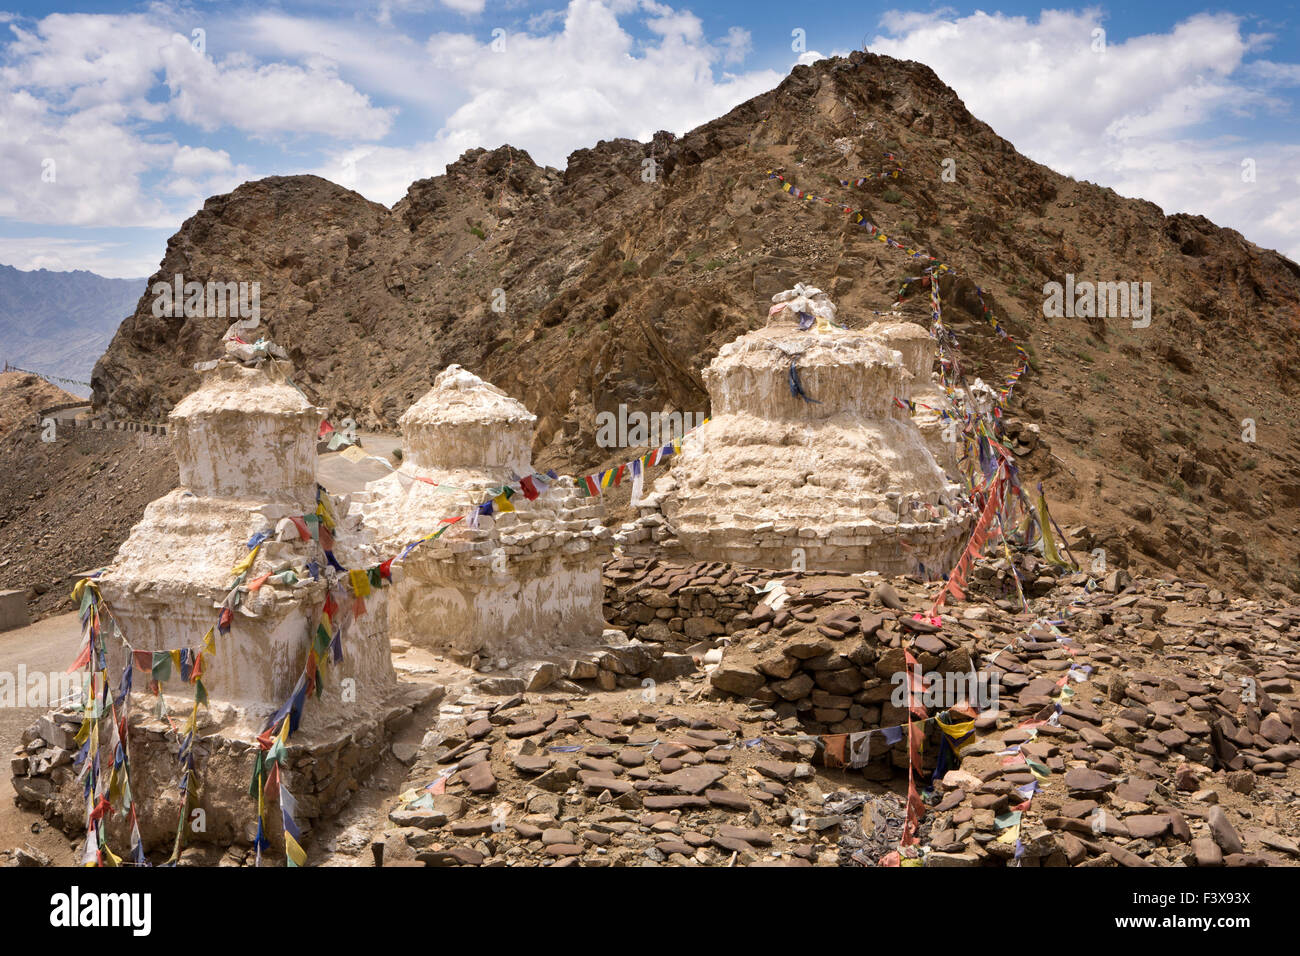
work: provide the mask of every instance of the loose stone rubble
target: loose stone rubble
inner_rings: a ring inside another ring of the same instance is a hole
[[[935,588],[912,579],[804,572],[781,574],[784,601],[734,612],[716,638],[722,658],[694,673],[648,688],[604,692],[584,681],[562,693],[484,696],[482,688],[448,696],[442,720],[414,755],[404,794],[392,805],[388,826],[373,833],[386,865],[875,865],[898,844],[904,812],[906,746],[886,747],[863,768],[827,768],[813,735],[896,725],[906,720],[887,699],[905,639],[927,673],[996,673],[999,698],[977,721],[977,740],[935,785],[919,832],[925,866],[1295,865],[1300,862],[1300,708],[1298,704],[1300,608],[1268,609],[1197,585],[1112,574],[1097,578],[1057,570],[1032,555],[1018,555],[1016,570],[1028,591],[1030,614],[1020,608],[1010,565],[1004,559],[976,565],[970,601],[944,611],[938,632],[911,616],[929,603]],[[771,573],[707,564],[679,568],[624,559],[610,563],[606,578],[620,608],[680,607],[686,591],[709,595],[729,573],[766,581]],[[1022,818],[1019,861],[997,819],[1023,799],[1015,791],[1034,776],[1002,752],[1013,746],[1052,771]],[[1092,667],[1056,721],[1032,734],[1016,726],[1051,707],[1059,679],[1071,668]],[[932,774],[938,737],[930,730],[920,772]],[[1063,642],[1036,619],[1056,620]]]
[[[599,499],[580,499],[571,479],[534,475],[530,449],[534,416],[518,401],[454,364],[439,374],[433,387],[401,417],[405,456],[395,473],[369,485],[356,499],[373,536],[374,560],[390,558],[409,544],[439,529],[441,519],[471,514],[506,483],[530,476],[550,489],[532,501],[516,493],[504,511],[497,504],[492,515],[475,515],[450,527],[439,539],[422,544],[400,563],[390,605],[390,625],[393,636],[427,648],[453,651],[462,658],[541,657],[564,648],[595,645],[602,634],[600,567],[612,544]]]

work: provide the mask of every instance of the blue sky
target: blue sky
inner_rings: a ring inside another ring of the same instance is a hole
[[[7,5],[0,14],[0,259],[19,268],[86,269],[114,276],[144,276],[156,269],[168,236],[211,195],[261,176],[305,172],[321,174],[391,206],[415,178],[437,174],[466,148],[510,143],[557,167],[572,150],[615,136],[647,137],[658,128],[682,133],[779,82],[795,63],[862,48],[926,62],[985,120],[1027,155],[1071,175],[1152,200],[1169,212],[1199,212],[1259,243],[1300,259],[1300,6],[1295,2],[1258,4],[1242,10],[1149,1],[1129,9],[1106,6],[790,3],[769,2],[675,3],[656,0],[396,0],[388,3],[88,3]],[[804,31],[805,50],[793,49],[793,30]],[[1248,160],[1255,179],[1241,176]]]

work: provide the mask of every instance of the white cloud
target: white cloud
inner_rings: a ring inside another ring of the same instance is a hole
[[[741,63],[753,49],[751,32],[740,27],[732,26],[721,44],[724,50],[723,62],[727,64]]]
[[[258,136],[319,133],[328,136],[378,140],[388,132],[396,110],[375,108],[368,97],[340,79],[330,63],[318,63],[299,66],[277,63],[256,65],[243,53],[218,62],[197,53],[179,36],[162,51],[166,82],[172,93],[170,105],[174,118],[209,132],[228,126]]]
[[[158,268],[162,250],[150,255],[141,255],[127,249],[121,244],[110,242],[42,236],[16,238],[0,236],[0,261],[26,272],[43,268],[52,271],[69,271],[83,269],[111,278],[137,278],[149,276]]]
[[[176,141],[187,125],[206,131],[232,128],[245,137],[280,138],[316,134],[359,140],[381,138],[390,128],[395,109],[373,107],[368,98],[340,78],[328,62],[258,64],[242,54],[218,62],[193,50],[188,39],[170,28],[168,10],[158,5],[150,15],[52,14],[31,25],[10,19],[0,76],[0,129],[4,129],[5,147],[0,153],[0,216],[24,222],[122,226],[174,226],[212,193],[226,191],[253,174],[251,168],[211,150],[195,150]]]
[[[781,75],[772,70],[714,76],[713,68],[738,42],[732,33],[715,45],[706,38],[699,19],[654,2],[624,5],[625,16],[639,9],[658,41],[640,44],[621,24],[616,10],[595,0],[570,0],[561,30],[540,36],[521,31],[507,34],[502,52],[494,52],[491,43],[463,33],[437,33],[427,41],[428,56],[446,84],[458,92],[461,102],[432,139],[409,147],[357,147],[340,150],[319,172],[376,200],[390,204],[402,196],[413,179],[437,174],[468,147],[494,148],[505,143],[526,149],[538,163],[562,167],[571,151],[622,135],[646,141],[659,128],[681,134],[779,83]]]
[[[1286,104],[1271,91],[1297,81],[1297,66],[1243,59],[1266,38],[1242,36],[1240,19],[1230,14],[1198,14],[1178,23],[1171,32],[1106,42],[1104,53],[1094,52],[1094,30],[1105,29],[1101,12],[1092,8],[1081,12],[1043,11],[1037,19],[979,12],[968,16],[892,12],[881,19],[887,33],[870,41],[871,51],[924,62],[957,91],[969,109],[1028,156],[1068,175],[1109,185],[1122,194],[1150,199],[1169,212],[1196,212],[1241,231],[1253,241],[1300,259],[1300,202],[1296,191],[1297,148],[1262,139],[1252,144],[1218,134],[1221,119],[1260,120]],[[1241,159],[1255,157],[1260,172],[1255,183],[1241,182]]]

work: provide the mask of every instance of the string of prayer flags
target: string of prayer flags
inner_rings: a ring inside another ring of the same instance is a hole
[[[1001,504],[1004,481],[995,480],[990,490],[987,502],[976,524],[969,542],[951,572],[943,588],[938,592],[929,612],[930,617],[936,616],[950,594],[960,601],[964,596],[966,577],[976,558],[982,553],[990,525]]]

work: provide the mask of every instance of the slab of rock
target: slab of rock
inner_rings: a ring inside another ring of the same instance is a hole
[[[704,795],[710,804],[724,809],[740,811],[748,811],[751,807],[751,803],[745,795],[730,791],[716,790],[706,790]]]
[[[1148,839],[1156,839],[1170,830],[1171,822],[1168,816],[1164,814],[1142,814],[1125,817],[1123,822],[1128,828],[1130,835],[1135,838]]]
[[[483,761],[469,768],[459,771],[459,776],[472,793],[480,794],[496,792],[497,787],[497,781],[494,775],[489,762]]]
[[[709,801],[701,796],[663,795],[653,795],[644,797],[643,803],[644,809],[656,811],[666,811],[686,809],[701,809],[709,807]]]
[[[550,769],[554,758],[544,755],[525,755],[521,754],[514,757],[512,763],[515,768],[522,773],[531,774],[540,774]]]
[[[652,782],[652,789],[688,794],[698,794],[703,792],[727,774],[722,768],[705,764],[692,767],[687,767],[660,777]]]
[[[754,764],[754,769],[763,775],[782,783],[789,783],[794,778],[795,767],[790,764],[768,761]]]
[[[1098,794],[1106,792],[1115,788],[1116,784],[1114,780],[1105,774],[1094,770],[1083,768],[1072,768],[1066,772],[1064,780],[1066,787],[1072,792],[1084,794]]]
[[[1222,852],[1214,840],[1208,837],[1196,837],[1191,842],[1191,848],[1196,865],[1200,867],[1218,867],[1224,865]]]
[[[1215,805],[1210,810],[1206,817],[1214,842],[1222,849],[1225,854],[1244,853],[1244,847],[1241,840],[1222,807]]]

